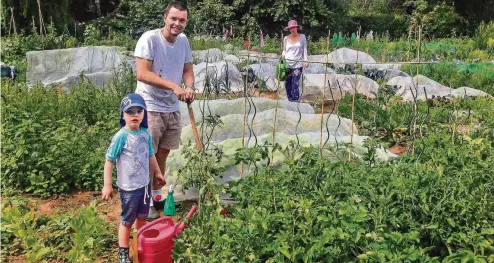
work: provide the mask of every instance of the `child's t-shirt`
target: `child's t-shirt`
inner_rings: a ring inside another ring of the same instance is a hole
[[[149,185],[149,159],[154,153],[152,145],[151,135],[147,129],[143,128],[139,131],[131,131],[124,127],[115,134],[109,147],[106,154],[106,160],[116,163],[117,171],[117,185],[121,190],[130,191]]]

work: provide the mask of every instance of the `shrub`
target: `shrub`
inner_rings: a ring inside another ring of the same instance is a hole
[[[475,44],[477,49],[485,49],[489,47],[489,39],[490,39],[494,38],[494,21],[489,21],[491,22],[487,23],[482,22],[478,27],[475,32],[474,38]]]
[[[484,61],[484,62],[488,61],[489,57],[489,56],[485,51],[481,50],[475,50],[471,52],[469,56],[472,59],[479,59],[480,61]]]
[[[119,127],[119,106],[121,98],[127,93],[134,90],[135,78],[131,73],[129,78],[123,72],[121,77],[115,79],[113,83],[104,89],[87,82],[83,81],[69,93],[64,92],[58,97],[56,87],[43,88],[38,86],[29,91],[25,84],[20,84],[4,81],[2,85],[2,150],[1,177],[3,184],[2,193],[22,192],[44,197],[67,192],[74,188],[78,189],[97,190],[101,188],[102,182],[104,155],[112,137]]]

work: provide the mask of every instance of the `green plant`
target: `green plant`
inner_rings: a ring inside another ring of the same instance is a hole
[[[184,189],[194,188],[199,191],[199,202],[211,202],[219,207],[220,194],[224,193],[224,186],[220,182],[221,174],[225,169],[218,164],[222,158],[222,153],[221,149],[215,147],[209,151],[200,152],[193,148],[190,143],[182,149],[182,153],[185,157],[184,167],[179,170],[179,182],[183,185]]]
[[[95,45],[100,42],[101,38],[101,34],[99,30],[94,25],[90,24],[88,25],[87,25],[84,31],[84,41],[86,45]]]
[[[177,241],[173,258],[178,262],[221,262],[225,260],[263,262],[315,262],[328,260],[341,261],[400,262],[408,261],[435,262],[460,258],[487,259],[494,247],[485,240],[492,240],[491,230],[493,216],[491,175],[487,173],[494,154],[487,141],[477,142],[454,139],[447,133],[439,133],[428,137],[417,146],[422,152],[420,157],[409,155],[394,163],[369,167],[356,163],[328,162],[320,157],[315,149],[298,149],[305,154],[302,158],[291,160],[279,166],[263,169],[256,175],[232,184],[228,191],[238,200],[226,216],[218,214],[214,207],[204,206],[191,225]],[[449,153],[445,155],[445,149],[449,149]]]
[[[490,39],[494,39],[494,22],[492,21],[491,21],[487,23],[482,22],[477,28],[475,32],[474,38],[475,44],[477,49],[482,49],[491,48],[492,51],[492,46],[489,46],[490,40]]]
[[[72,239],[73,247],[67,252],[67,258],[72,262],[92,262],[96,259],[97,255],[110,248],[111,248],[111,244],[114,240],[115,234],[110,232],[107,225],[103,219],[99,217],[96,208],[96,202],[92,201],[89,207],[82,207],[75,216],[68,221],[74,233]]]
[[[50,251],[44,244],[40,242],[40,238],[37,234],[37,220],[34,211],[31,211],[27,206],[27,200],[21,198],[21,199],[16,198],[12,200],[7,200],[7,205],[3,205],[2,228],[2,238],[12,244],[12,251],[10,248],[7,254],[18,254],[22,252],[26,253],[26,258],[28,262],[38,262],[44,258]]]
[[[96,211],[96,203],[92,202],[89,206],[77,209],[73,215],[65,214],[58,214],[53,216],[39,215],[36,207],[30,208],[30,200],[19,197],[10,197],[2,202],[2,251],[9,256],[15,256],[24,255],[27,262],[67,261],[76,262],[93,262],[97,257],[107,252],[115,241],[115,234],[111,232],[109,226]],[[8,249],[4,246],[9,243]],[[7,256],[2,253],[2,257]]]
[[[471,59],[477,59],[484,62],[488,60],[489,58],[489,56],[485,51],[481,50],[475,50],[471,52],[469,56],[470,56]]]

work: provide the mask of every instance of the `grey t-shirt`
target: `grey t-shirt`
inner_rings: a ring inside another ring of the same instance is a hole
[[[117,171],[117,186],[123,190],[130,191],[138,189],[147,186],[149,183],[149,158],[154,155],[152,144],[151,135],[147,129],[143,128],[139,131],[131,131],[124,127],[119,130],[114,136],[106,154],[106,160],[116,163]]]
[[[138,41],[136,46],[134,56],[153,61],[152,66],[152,71],[162,78],[173,82],[180,86],[182,82],[184,65],[186,63],[192,63],[192,54],[189,42],[187,38],[183,33],[179,35],[174,43],[169,43],[162,34],[160,29],[146,31]],[[179,101],[177,97],[172,91],[153,87],[142,82],[138,81],[137,84],[136,93],[140,94],[146,101],[147,111],[160,112],[174,112],[179,110]]]

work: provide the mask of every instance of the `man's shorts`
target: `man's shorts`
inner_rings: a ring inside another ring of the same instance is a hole
[[[179,148],[179,145],[182,127],[181,122],[181,115],[179,110],[175,112],[164,113],[160,112],[148,112],[148,129],[152,137],[152,142],[155,153],[161,148],[171,150]]]
[[[120,195],[122,213],[121,211],[121,224],[126,226],[130,226],[134,223],[136,219],[146,219],[148,215],[149,211],[151,191],[151,187],[149,184],[147,187],[143,187],[135,190],[130,191],[126,191],[119,188],[118,190]],[[147,195],[145,195],[145,190],[149,191]]]

